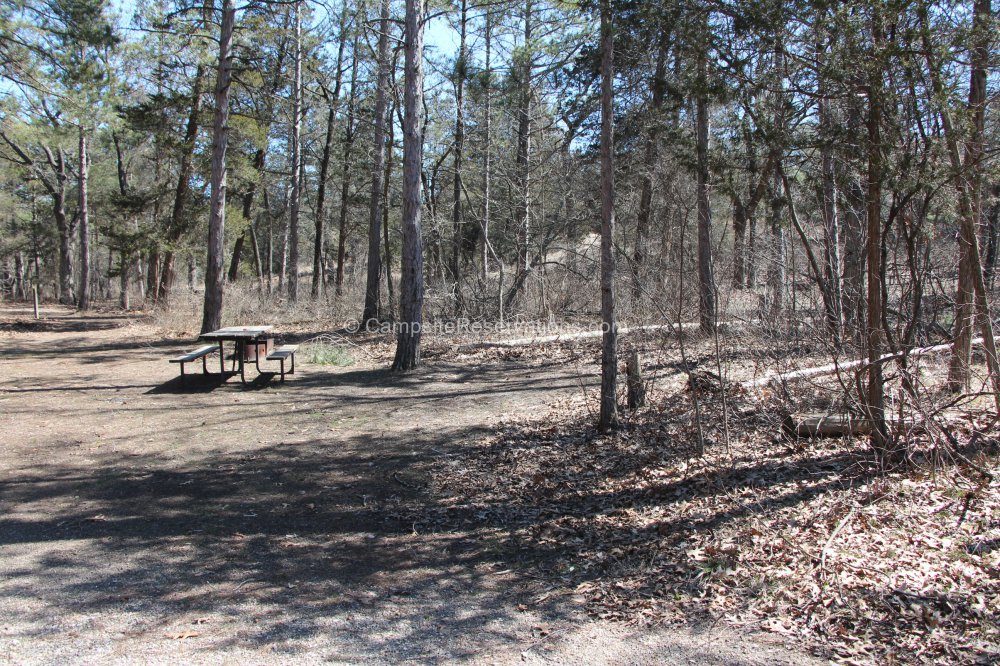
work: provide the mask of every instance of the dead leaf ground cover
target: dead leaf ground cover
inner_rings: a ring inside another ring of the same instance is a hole
[[[407,377],[388,372],[393,341],[365,334],[347,335],[328,319],[284,321],[247,313],[238,323],[276,322],[282,342],[298,341],[303,359],[287,382],[258,376],[246,387],[193,373],[186,388],[166,359],[193,347],[199,313],[172,311],[170,327],[135,313],[47,308],[40,322],[23,309],[0,308],[0,451],[0,662],[116,664],[487,663],[676,663],[753,665],[811,663],[807,654],[773,636],[753,635],[694,622],[683,627],[639,628],[586,616],[583,606],[561,596],[546,576],[511,562],[545,558],[549,544],[536,554],[516,550],[495,523],[488,496],[470,491],[462,529],[438,531],[430,520],[438,500],[427,485],[435,471],[463,463],[467,449],[493,430],[501,415],[543,415],[551,401],[593,390],[594,369],[565,363],[562,357],[484,362],[474,356],[459,362],[449,359],[450,346],[429,340],[426,367]],[[347,367],[311,361],[310,349],[316,345],[345,347],[355,362]]]
[[[652,406],[628,418],[621,431],[605,437],[595,434],[594,396],[576,395],[553,405],[543,418],[509,417],[502,428],[436,474],[431,485],[439,506],[414,518],[426,529],[460,529],[469,519],[491,522],[497,543],[595,616],[639,624],[685,623],[698,616],[747,629],[763,628],[810,646],[815,654],[850,663],[995,663],[1000,657],[1000,504],[991,414],[968,407],[940,415],[955,438],[963,443],[971,465],[942,460],[931,436],[910,443],[910,465],[892,473],[879,468],[864,439],[834,438],[792,441],[781,436],[781,414],[789,408],[787,390],[797,395],[798,406],[829,406],[833,386],[810,384],[779,391],[747,392],[729,384],[725,409],[718,386],[697,391],[707,454],[699,457],[693,401],[675,352],[660,344],[646,349],[649,366],[660,369]],[[517,358],[519,362],[579,362],[592,372],[600,349],[592,342],[478,351],[483,358]],[[761,372],[759,358],[727,366],[737,378]],[[711,341],[691,342],[691,355],[705,362],[711,355]]]
[[[593,435],[597,344],[467,349],[456,340],[428,338],[425,370],[404,379],[386,372],[392,339],[339,333],[326,322],[284,327],[290,339],[343,345],[358,363],[348,368],[304,364],[287,383],[262,382],[247,389],[208,382],[184,391],[164,359],[190,344],[190,336],[112,313],[81,317],[68,313],[36,323],[19,316],[0,321],[3,344],[0,408],[11,417],[0,437],[6,455],[0,464],[0,653],[24,662],[238,660],[242,663],[296,663],[304,654],[357,662],[535,659],[543,649],[561,646],[549,662],[629,660],[652,634],[614,642],[609,626],[685,624],[660,636],[653,654],[704,663],[804,663],[801,646],[848,662],[997,660],[997,485],[967,466],[945,465],[932,476],[916,455],[914,468],[894,476],[878,472],[862,441],[788,442],[775,438],[789,395],[726,391],[730,450],[725,452],[721,393],[713,386],[714,346],[692,340],[683,359],[669,337],[641,339],[654,401],[612,438]],[[724,375],[734,381],[822,358],[821,349],[755,344],[749,357],[729,340],[722,350]],[[964,443],[989,448],[988,424],[968,407],[948,427]],[[794,407],[828,406],[832,392],[812,383],[793,389]],[[700,457],[686,370],[695,372],[708,455]],[[755,627],[774,631],[787,648],[763,645]],[[981,469],[995,469],[995,459],[973,453],[966,452]]]

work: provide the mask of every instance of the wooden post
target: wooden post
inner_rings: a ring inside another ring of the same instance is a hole
[[[38,289],[37,285],[33,285],[32,289],[33,295],[33,300],[34,316],[35,320],[39,320],[39,306]]]

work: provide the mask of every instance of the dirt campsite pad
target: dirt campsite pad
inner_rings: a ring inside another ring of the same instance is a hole
[[[347,368],[300,362],[287,382],[259,381],[244,390],[237,379],[224,384],[195,378],[185,391],[167,357],[192,348],[191,340],[169,339],[138,317],[113,312],[85,316],[52,310],[39,322],[23,309],[0,312],[0,411],[3,415],[0,489],[0,661],[15,663],[302,663],[802,663],[807,660],[768,635],[751,639],[717,624],[643,630],[586,616],[578,600],[558,593],[503,541],[470,508],[462,529],[435,532],[413,517],[433,514],[428,486],[433,470],[460,465],[463,448],[489,435],[504,415],[542,414],[549,402],[580,392],[583,379],[572,367],[430,361],[426,370],[408,378],[390,374],[376,344]]]

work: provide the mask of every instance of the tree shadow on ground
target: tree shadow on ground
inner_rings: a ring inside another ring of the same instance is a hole
[[[350,617],[362,613],[371,618],[368,634],[351,640],[364,646],[361,654],[381,654],[403,639],[425,657],[434,654],[446,637],[487,630],[510,611],[511,586],[495,577],[500,557],[474,528],[460,534],[418,533],[413,518],[415,508],[428,500],[421,489],[422,449],[447,443],[438,439],[411,438],[400,448],[376,446],[366,437],[350,442],[311,441],[256,449],[237,455],[208,456],[194,464],[172,467],[152,456],[107,457],[98,464],[41,466],[0,482],[0,503],[6,510],[0,521],[0,549],[16,554],[23,545],[45,552],[38,561],[13,557],[0,596],[48,600],[30,623],[43,628],[57,615],[152,612],[158,617],[218,615],[234,617],[254,608],[256,628],[247,635],[227,637],[226,642],[262,645],[351,629]],[[467,590],[486,599],[466,608],[460,604],[454,590]],[[447,442],[474,435],[466,430],[449,433]]]
[[[504,639],[504,623],[522,601],[555,619],[573,611],[556,601],[540,602],[538,574],[583,553],[553,540],[523,538],[541,525],[602,516],[647,502],[669,505],[678,490],[669,484],[634,492],[597,493],[582,483],[542,492],[514,489],[509,498],[472,495],[458,499],[431,492],[426,483],[441,466],[461,465],[465,444],[482,436],[482,430],[472,427],[380,439],[365,434],[339,440],[313,439],[206,456],[181,465],[151,455],[105,456],[94,464],[37,465],[0,481],[0,549],[13,554],[0,597],[45,599],[30,623],[42,632],[58,614],[147,614],[162,623],[207,616],[222,629],[228,619],[253,614],[253,628],[234,636],[221,631],[213,646],[281,644],[287,654],[302,654],[315,637],[348,636],[358,651],[354,659],[374,654],[391,661],[396,647],[405,642],[415,659],[433,659],[449,641],[473,632],[485,641]],[[672,520],[671,531],[712,530],[745,514],[724,509],[714,514]],[[568,529],[566,542],[582,539],[597,548],[613,524]],[[792,505],[824,490],[824,484],[773,498],[775,505]],[[695,492],[709,494],[740,479],[694,479]],[[767,478],[776,460],[755,468],[754,478]],[[38,559],[18,555],[23,547],[45,553]],[[369,374],[349,375],[355,383],[371,381]],[[472,655],[447,653],[453,660]]]

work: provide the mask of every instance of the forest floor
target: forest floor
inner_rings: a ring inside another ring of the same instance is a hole
[[[777,422],[765,398],[732,389],[722,419],[719,399],[708,386],[700,403],[711,454],[695,457],[690,398],[675,350],[654,344],[652,407],[629,419],[618,435],[600,438],[591,427],[599,352],[593,341],[513,349],[467,349],[447,340],[426,340],[426,368],[405,377],[387,372],[393,345],[382,336],[340,338],[346,366],[319,364],[304,346],[286,383],[264,375],[247,388],[193,376],[185,390],[167,357],[192,348],[193,331],[168,333],[141,315],[47,309],[39,322],[26,310],[7,306],[0,313],[0,660],[16,663],[362,663],[587,663],[802,664],[814,659],[988,662],[998,657],[1000,531],[997,482],[953,469],[946,484],[924,473],[875,475],[862,442],[827,440],[804,446],[775,439]],[[285,340],[308,341],[328,332],[301,325],[276,331]],[[731,451],[723,452],[722,422],[730,422]],[[984,427],[972,413],[965,434]],[[707,359],[705,344],[688,352]]]

